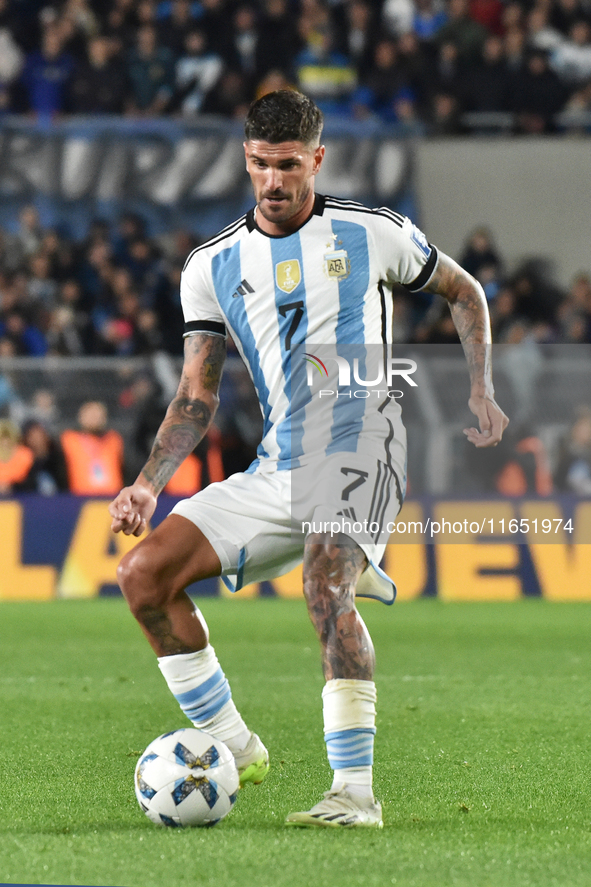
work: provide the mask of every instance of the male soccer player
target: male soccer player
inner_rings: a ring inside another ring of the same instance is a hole
[[[156,498],[175,470],[206,433],[216,411],[227,333],[231,334],[253,378],[265,420],[258,458],[245,474],[237,474],[177,504],[170,515],[123,559],[118,573],[123,594],[153,648],[167,684],[194,725],[225,741],[235,756],[242,783],[261,783],[269,767],[267,751],[258,736],[248,729],[234,705],[228,683],[209,641],[205,619],[184,590],[191,582],[220,575],[231,588],[281,575],[303,560],[304,596],[321,645],[324,678],[323,702],[325,741],[334,779],[331,789],[310,811],[289,814],[289,824],[340,827],[382,827],[382,811],[372,792],[372,772],[375,719],[374,649],[355,604],[355,591],[392,602],[396,588],[378,567],[387,539],[385,528],[401,507],[405,480],[405,437],[397,402],[389,397],[354,398],[313,399],[302,375],[306,358],[327,365],[313,349],[332,348],[340,371],[351,358],[357,375],[369,379],[374,350],[382,354],[392,339],[392,284],[441,294],[447,299],[468,360],[471,383],[469,406],[480,426],[464,430],[475,447],[498,444],[508,420],[495,402],[489,357],[490,330],[486,302],[480,285],[449,258],[431,246],[408,219],[386,209],[371,210],[356,203],[317,195],[313,184],[324,157],[321,113],[311,100],[295,91],[281,90],[257,100],[247,114],[244,145],[247,169],[253,184],[256,207],[190,254],[182,274],[181,297],[185,319],[185,360],[179,387],[158,432],[150,457],[133,485],[122,490],[110,506],[113,530],[140,536],[155,509]]]

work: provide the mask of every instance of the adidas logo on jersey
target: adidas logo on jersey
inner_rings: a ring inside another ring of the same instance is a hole
[[[246,279],[243,279],[240,284],[232,295],[232,298],[237,298],[237,297],[246,295],[248,293],[254,293],[254,290],[251,286]]]

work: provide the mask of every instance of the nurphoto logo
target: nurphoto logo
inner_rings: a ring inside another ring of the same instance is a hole
[[[330,379],[328,364],[333,372],[335,363],[337,368],[336,389],[321,389],[318,393],[319,398],[332,396],[343,397],[369,398],[372,393],[379,397],[386,396],[395,399],[401,398],[405,392],[393,389],[394,380],[406,382],[410,387],[418,387],[412,376],[417,370],[417,362],[409,358],[380,357],[379,361],[372,361],[371,370],[366,370],[364,358],[355,357],[351,361],[342,356],[329,356],[322,359],[312,353],[304,352],[304,359],[306,363],[307,383],[309,387],[314,387],[318,372],[322,379]],[[359,389],[340,391],[338,389],[351,389],[352,379]],[[375,378],[360,378],[369,371]],[[385,383],[386,387],[378,388]]]

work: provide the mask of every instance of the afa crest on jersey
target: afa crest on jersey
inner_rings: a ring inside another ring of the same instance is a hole
[[[288,294],[292,293],[297,287],[301,281],[301,270],[299,261],[296,259],[279,262],[275,269],[276,284],[279,289]]]
[[[324,258],[324,266],[325,274],[330,278],[343,279],[347,277],[350,273],[351,268],[347,250],[340,249],[325,253]]]

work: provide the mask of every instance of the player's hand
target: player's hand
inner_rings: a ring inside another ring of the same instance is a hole
[[[109,504],[109,513],[113,519],[111,526],[112,531],[116,533],[122,531],[126,535],[140,536],[144,531],[155,510],[157,502],[156,496],[144,486],[136,482],[131,486],[123,488],[116,498]]]
[[[480,448],[496,446],[501,440],[503,433],[509,422],[508,418],[497,404],[492,396],[473,395],[468,402],[471,412],[477,417],[479,424],[479,429],[473,427],[464,429],[463,432],[471,443]]]

